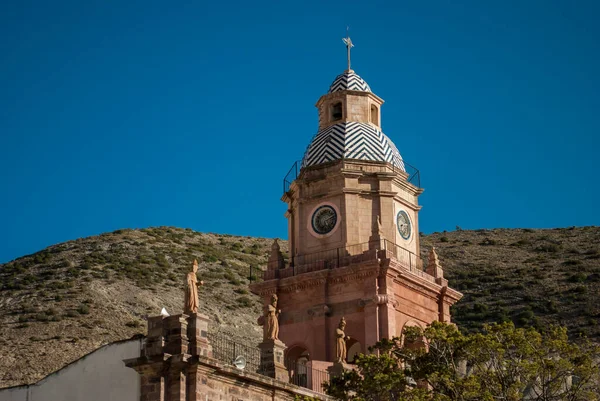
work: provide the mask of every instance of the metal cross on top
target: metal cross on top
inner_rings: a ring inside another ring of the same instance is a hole
[[[348,28],[347,30],[347,37],[342,39],[345,44],[346,44],[347,50],[348,72],[349,71],[351,70],[351,48],[354,47],[350,37],[349,38]]]

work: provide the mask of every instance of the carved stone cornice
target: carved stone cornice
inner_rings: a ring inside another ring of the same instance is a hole
[[[341,283],[352,281],[357,281],[363,279],[367,277],[376,276],[378,275],[378,268],[371,268],[363,270],[353,272],[349,274],[337,275],[329,277],[327,281],[332,284],[336,284]]]
[[[277,290],[277,282],[280,280],[271,280],[267,281],[255,283],[250,284],[250,290],[255,294],[262,296],[271,296],[272,294],[276,294]]]
[[[460,300],[463,296],[464,295],[460,292],[455,290],[449,287],[444,287],[442,293],[444,296],[444,300],[446,303],[453,304]]]
[[[278,290],[285,293],[301,290],[325,284],[329,270],[318,270],[293,276],[275,280]]]
[[[310,279],[289,283],[283,284],[278,288],[282,293],[286,293],[293,292],[299,290],[304,290],[312,287],[319,286],[325,284],[326,280],[325,278],[313,278],[315,279]],[[297,277],[299,276],[294,276]]]
[[[413,280],[412,277],[409,277],[403,274],[401,274],[393,280],[398,283],[405,287],[410,289],[428,298],[437,302],[442,292],[441,289],[437,290],[433,289],[422,283],[418,283]]]

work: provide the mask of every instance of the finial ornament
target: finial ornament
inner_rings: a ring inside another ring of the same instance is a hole
[[[429,254],[429,258],[427,266],[425,270],[426,273],[436,278],[443,278],[443,269],[440,263],[439,258],[435,249],[435,247],[432,247]]]
[[[439,261],[439,258],[435,249],[436,248],[432,246],[429,256],[429,262],[428,264],[438,268],[441,268]]]
[[[349,36],[349,27],[347,27],[347,37],[342,39],[345,44],[346,44],[347,50],[347,57],[348,67],[347,71],[351,71],[351,48],[355,46],[352,42],[351,38]]]

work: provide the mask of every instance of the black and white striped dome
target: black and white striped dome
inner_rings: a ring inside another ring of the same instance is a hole
[[[383,161],[391,163],[405,172],[404,164],[401,156],[393,142],[382,132],[371,124],[355,122],[342,122],[327,127],[319,131],[313,138],[304,155],[302,162],[302,167],[307,167],[345,158],[374,161]]]
[[[351,90],[367,92],[371,92],[369,85],[358,75],[352,70],[346,70],[345,72],[337,76],[333,82],[330,86],[328,93],[331,93],[344,90]]]

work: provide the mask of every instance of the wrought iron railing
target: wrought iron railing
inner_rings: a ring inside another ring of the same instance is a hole
[[[387,165],[391,167],[394,172],[402,172],[407,174],[407,181],[419,188],[421,187],[420,177],[420,173],[418,169],[407,162],[403,160],[397,161],[387,162]],[[283,192],[284,194],[288,192],[292,183],[297,179],[303,167],[301,160],[297,160],[291,167],[283,180]],[[359,159],[351,158],[344,158],[338,160],[344,160],[367,161],[365,162],[373,161],[377,161],[376,157],[371,158],[374,160],[369,160],[370,153],[363,154],[364,158]]]
[[[240,356],[243,356],[246,361],[246,366],[243,370],[255,373],[259,373],[260,363],[260,350],[255,346],[247,345],[232,339],[232,337],[224,334],[216,333],[208,333],[208,339],[212,348],[212,357],[224,363],[232,364],[235,359]]]
[[[302,166],[302,160],[297,160],[299,161],[295,161],[286,175],[283,180],[283,192],[284,194],[288,192],[292,183],[298,176]]]
[[[418,255],[386,239],[372,241],[318,252],[292,256],[289,261],[289,265],[283,269],[267,270],[263,271],[263,279],[267,280],[290,277],[310,272],[337,268],[372,260],[376,260],[378,257],[393,258],[408,270],[430,281],[435,281],[433,277],[423,272],[423,261]]]
[[[288,360],[286,363],[290,379],[290,383],[302,387],[321,393],[325,393],[323,384],[330,381],[330,377],[329,372],[313,368],[309,362],[295,360]]]
[[[208,339],[212,349],[212,357],[225,364],[232,365],[237,358],[241,356],[245,359],[245,364],[244,371],[254,373],[263,374],[260,368],[260,350],[257,346],[247,345],[233,339],[232,336],[221,333],[208,333]],[[322,384],[329,381],[329,372],[313,368],[310,364],[303,361],[292,361],[286,360],[285,365],[288,370],[289,376],[289,383],[315,391],[315,392],[324,393]]]

